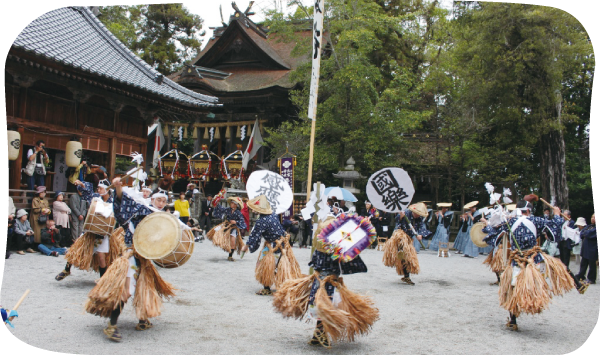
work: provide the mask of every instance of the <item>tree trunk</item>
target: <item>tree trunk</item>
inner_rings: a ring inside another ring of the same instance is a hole
[[[549,202],[554,198],[555,205],[565,209],[569,209],[568,198],[568,190],[566,168],[565,143],[563,134],[559,131],[553,131],[541,137],[540,145],[541,161],[541,190],[543,198]]]

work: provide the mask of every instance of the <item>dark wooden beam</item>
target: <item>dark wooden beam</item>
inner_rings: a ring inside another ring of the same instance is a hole
[[[7,122],[15,124],[21,127],[32,128],[39,130],[45,130],[58,133],[70,134],[81,137],[86,136],[99,136],[105,138],[119,138],[141,144],[147,144],[147,139],[115,132],[87,126],[82,131],[71,128],[28,120],[21,118],[11,116],[7,116]]]

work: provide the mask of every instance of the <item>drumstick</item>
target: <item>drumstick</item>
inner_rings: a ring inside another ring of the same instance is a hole
[[[140,170],[144,170],[143,169],[142,167],[139,167],[130,173],[122,177],[121,178],[122,181],[124,179],[130,177],[136,173]],[[115,186],[112,184],[106,188],[107,190],[112,188]]]
[[[415,235],[415,237],[419,242],[421,246],[424,250],[427,249],[422,242],[422,241],[417,238],[418,234],[415,229],[406,215],[404,215],[404,217],[406,221]]]
[[[553,206],[545,200],[542,198],[540,198],[540,201],[544,202],[543,203],[549,207],[553,208],[556,206]],[[560,213],[562,217],[569,221],[571,220],[570,218],[565,215],[562,212]]]
[[[11,309],[16,311],[22,303],[29,293],[30,291],[30,289],[27,289],[15,306]]]

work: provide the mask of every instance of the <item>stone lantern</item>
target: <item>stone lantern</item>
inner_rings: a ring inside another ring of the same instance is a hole
[[[360,193],[360,190],[357,188],[355,186],[357,179],[366,178],[359,173],[360,172],[355,171],[354,165],[355,163],[354,159],[351,156],[347,161],[344,170],[339,171],[337,174],[333,174],[333,177],[344,180],[341,186],[349,191],[354,194]]]

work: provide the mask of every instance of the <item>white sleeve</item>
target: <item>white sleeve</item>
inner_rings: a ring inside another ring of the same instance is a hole
[[[27,155],[28,160],[31,156],[32,155],[34,154],[33,149],[29,149]]]

